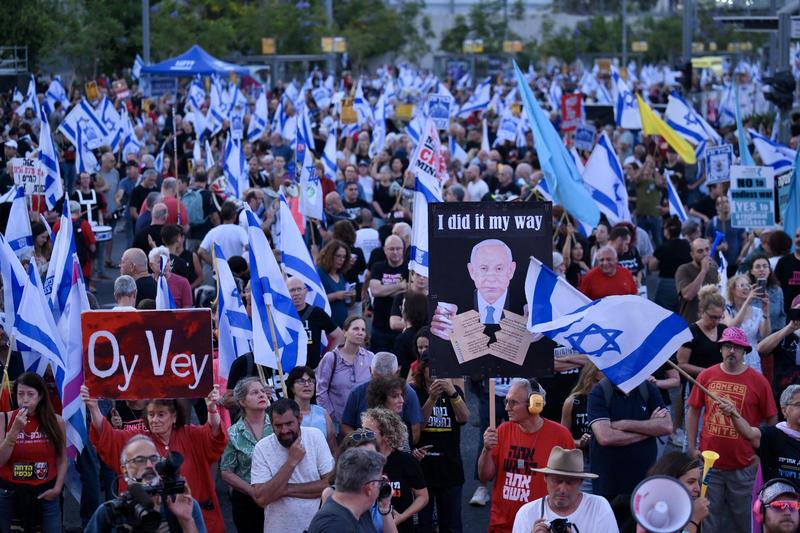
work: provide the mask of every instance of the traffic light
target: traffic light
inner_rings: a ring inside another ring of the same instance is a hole
[[[689,94],[691,91],[693,83],[693,66],[691,61],[687,61],[682,65],[680,70],[681,74],[681,84],[685,95]]]
[[[780,109],[787,110],[792,108],[796,86],[796,81],[791,71],[786,70],[776,72],[774,76],[763,78],[764,83],[768,84],[772,90],[765,92],[764,97],[769,101],[775,104]]]

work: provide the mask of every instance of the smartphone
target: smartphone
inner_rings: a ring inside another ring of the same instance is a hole
[[[766,279],[758,279],[757,282],[757,294],[762,297],[766,295]]]
[[[791,321],[800,321],[800,308],[791,308],[790,310],[789,308],[787,315],[787,319]]]
[[[433,445],[428,445],[418,448],[421,450],[422,450],[426,451],[431,449],[432,447],[433,449]]]

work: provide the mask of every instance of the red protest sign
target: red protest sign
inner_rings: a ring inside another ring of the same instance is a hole
[[[571,131],[576,129],[582,122],[582,93],[569,93],[562,95],[561,101],[561,131]]]
[[[206,309],[188,309],[184,310],[143,311],[91,311],[82,313],[81,318],[83,344],[84,380],[93,397],[122,399],[181,398],[205,397],[213,388],[212,324],[210,311]]]

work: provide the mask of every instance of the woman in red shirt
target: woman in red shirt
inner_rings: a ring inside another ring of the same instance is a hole
[[[34,373],[23,373],[15,380],[13,394],[19,408],[15,411],[0,413],[0,531],[9,532],[16,508],[26,512],[19,513],[24,531],[34,530],[36,516],[41,517],[41,529],[45,533],[62,531],[60,503],[59,499],[67,471],[65,426],[62,418],[56,414],[49,399],[45,382],[42,377]]]
[[[184,476],[193,496],[199,503],[208,533],[224,533],[225,527],[211,472],[211,465],[219,460],[227,443],[226,432],[222,430],[218,408],[219,390],[217,384],[206,398],[208,421],[205,425],[186,424],[183,411],[173,399],[149,399],[145,405],[145,429],[134,427],[123,429],[114,429],[100,411],[96,400],[92,399],[86,386],[81,386],[81,396],[91,415],[90,440],[95,446],[101,460],[121,474],[119,460],[123,446],[135,434],[145,434],[151,437],[155,443],[160,456],[166,457],[169,451],[175,451],[183,455],[184,462],[179,473]],[[121,493],[126,487],[120,486]]]

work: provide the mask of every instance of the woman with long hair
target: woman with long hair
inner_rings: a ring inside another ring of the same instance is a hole
[[[402,303],[403,330],[395,340],[393,352],[396,354],[400,368],[400,376],[406,379],[411,365],[416,359],[415,345],[417,332],[428,323],[428,303],[426,294],[422,292],[407,290]],[[425,276],[415,275],[414,280]]]
[[[677,479],[689,492],[693,501],[693,508],[690,522],[684,527],[684,531],[691,533],[699,533],[702,522],[710,513],[708,498],[699,496],[702,482],[703,463],[700,459],[694,458],[683,452],[671,451],[663,455],[648,471],[648,476],[662,475]]]
[[[28,372],[22,374],[15,380],[12,393],[18,408],[9,412],[0,413],[0,532],[9,532],[15,513],[22,521],[24,531],[34,530],[34,518],[40,516],[42,532],[61,532],[61,509],[59,499],[67,472],[66,433],[64,421],[53,409],[44,379],[37,374]]]
[[[316,376],[313,370],[307,366],[296,366],[291,370],[286,379],[288,397],[298,403],[302,417],[301,427],[315,427],[325,436],[332,454],[336,453],[336,435],[333,421],[324,408],[315,403],[316,389]]]
[[[754,287],[758,288],[759,283],[762,279],[769,302],[769,312],[768,314],[772,332],[782,329],[786,324],[786,315],[784,307],[783,291],[774,273],[769,259],[767,255],[759,253],[752,256],[749,269],[747,273],[751,283]]]
[[[131,436],[138,434],[145,434],[151,437],[162,457],[166,457],[169,451],[175,451],[183,455],[184,462],[180,472],[185,478],[193,496],[200,505],[207,530],[211,533],[224,533],[225,527],[211,472],[211,465],[219,460],[227,444],[227,434],[222,428],[219,410],[219,386],[215,384],[211,393],[205,398],[208,415],[207,424],[193,425],[187,423],[185,412],[174,399],[149,399],[145,405],[145,428],[114,429],[101,413],[96,400],[91,397],[89,389],[84,385],[81,389],[81,396],[92,418],[89,435],[102,461],[120,473],[119,458],[124,445]]]
[[[766,294],[759,294],[756,286],[751,285],[749,276],[745,274],[738,274],[729,280],[727,286],[727,296],[728,302],[725,308],[725,317],[723,321],[728,327],[739,327],[744,331],[751,346],[757,346],[759,340],[764,338],[771,333],[771,327],[769,315],[769,299]],[[763,374],[758,350],[751,350],[745,357],[745,364]],[[752,305],[759,300],[763,307]]]
[[[52,252],[52,243],[49,232],[44,224],[39,221],[31,223],[32,234],[34,242],[34,250],[33,259],[36,263],[37,269],[41,278],[46,276]]]
[[[356,292],[352,289],[348,290],[345,274],[350,264],[350,254],[348,246],[341,241],[335,239],[328,242],[322,249],[317,260],[317,270],[331,307],[331,318],[337,326],[342,327],[348,315],[348,306],[352,303]]]
[[[257,442],[273,433],[267,410],[269,406],[269,393],[258,377],[248,377],[239,381],[234,388],[233,397],[242,411],[242,415],[238,421],[228,429],[228,442],[220,461],[221,478],[232,488],[230,496],[234,523],[239,533],[249,532],[258,533],[263,532],[264,511],[254,500],[254,490],[250,482],[251,458]]]
[[[360,314],[361,296],[362,288],[361,275],[367,268],[367,263],[362,249],[356,246],[356,241],[357,235],[353,223],[347,220],[341,220],[336,222],[333,226],[332,238],[342,242],[349,250],[346,267],[343,271],[345,281],[352,287],[355,292],[348,305],[348,314]]]
[[[590,361],[587,361],[581,370],[576,384],[562,406],[561,424],[569,429],[575,442],[575,447],[581,449],[584,453],[585,464],[590,464],[588,455],[592,432],[588,422],[588,397],[592,389],[605,375]]]
[[[349,393],[358,385],[370,379],[370,368],[374,354],[365,348],[366,332],[366,322],[362,317],[352,316],[345,320],[343,328],[345,340],[344,344],[328,352],[323,356],[317,369],[317,400],[319,405],[325,409],[335,423],[337,432]]]

